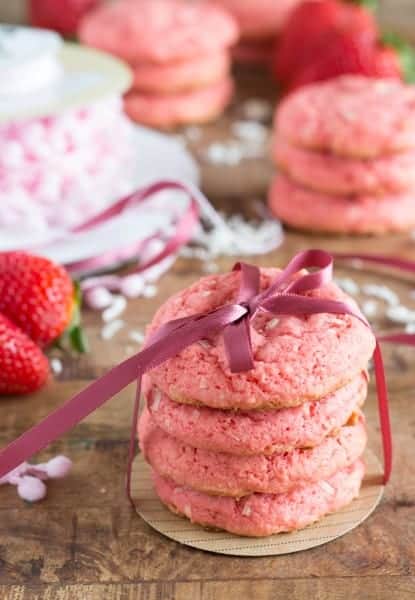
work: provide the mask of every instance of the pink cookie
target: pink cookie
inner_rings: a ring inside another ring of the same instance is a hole
[[[396,152],[415,148],[415,87],[392,79],[378,80],[359,76],[347,75],[327,81],[307,86],[287,97],[278,108],[276,115],[276,132],[295,145],[356,158],[373,158]]]
[[[197,56],[206,56],[232,45],[238,39],[238,28],[233,18],[219,7],[201,2],[188,2],[184,0],[144,0],[140,1],[118,0],[110,3],[104,3],[85,17],[80,26],[79,35],[82,42],[109,52],[132,63],[150,62],[161,63],[191,59]]]
[[[240,497],[255,492],[276,494],[290,491],[296,487],[328,478],[337,471],[353,463],[363,454],[367,439],[363,415],[359,416],[356,424],[343,426],[336,435],[326,437],[319,446],[309,449],[294,449],[288,452],[265,455],[242,456],[221,452],[214,452],[192,447],[167,434],[154,423],[146,409],[141,416],[139,426],[140,447],[147,461],[156,472],[171,479],[177,483],[210,494]]]
[[[150,63],[137,64],[134,68],[134,79],[133,88],[139,91],[163,94],[169,94],[206,87],[218,81],[223,81],[229,73],[230,67],[230,60],[229,53],[221,51],[211,55],[199,56],[186,60],[162,64]]]
[[[158,427],[178,440],[196,448],[239,455],[270,454],[298,448],[314,447],[322,443],[325,437],[346,423],[353,411],[363,404],[367,391],[367,374],[363,373],[347,385],[323,399],[292,408],[278,410],[237,412],[205,408],[198,408],[174,402],[156,388],[147,391],[147,404],[153,420]]]
[[[131,119],[148,126],[167,129],[190,123],[203,123],[217,118],[229,103],[233,92],[233,84],[231,79],[225,79],[219,82],[198,90],[171,95],[144,94],[133,91],[127,94],[125,98],[125,111]]]
[[[365,160],[342,157],[333,154],[307,150],[291,144],[279,135],[275,136],[272,152],[273,157],[279,168],[295,181],[310,189],[331,194],[369,194],[374,195],[397,194],[415,188],[415,150]]]
[[[238,535],[260,537],[304,528],[326,515],[340,510],[358,496],[365,469],[363,461],[359,460],[353,464],[338,472],[328,479],[278,495],[266,494],[252,494],[239,499],[221,496],[212,496],[176,485],[172,480],[166,479],[153,472],[153,480],[156,491],[161,500],[172,512],[184,515],[194,523],[213,528],[222,529]]]
[[[281,29],[287,20],[291,12],[294,8],[302,0],[213,0],[215,4],[218,4],[231,13],[239,24],[241,35],[244,39],[260,39],[274,37]]]
[[[273,213],[286,224],[296,228],[321,232],[357,234],[380,234],[388,232],[398,232],[407,231],[415,227],[415,192],[409,192],[398,195],[345,197],[314,192],[299,186],[283,175],[278,175],[271,186],[268,199],[269,205]]]
[[[150,380],[171,399],[178,402],[207,405],[213,408],[227,409],[231,408],[244,410],[266,408],[279,408],[297,406],[309,400],[314,400],[327,396],[350,381],[365,369],[374,349],[375,339],[370,330],[355,317],[347,315],[318,314],[306,317],[281,316],[277,318],[270,314],[261,312],[252,320],[250,329],[254,361],[254,368],[249,371],[231,374],[225,352],[222,335],[194,344],[151,371]],[[240,280],[239,271],[204,277],[188,288],[172,296],[157,312],[149,329],[149,333],[167,321],[201,312],[206,312],[236,301]],[[306,295],[344,301],[357,310],[355,302],[341,291],[333,282]],[[261,269],[261,289],[267,288],[280,271],[276,269]]]

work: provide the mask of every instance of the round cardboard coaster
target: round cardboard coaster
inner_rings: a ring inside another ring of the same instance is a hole
[[[152,487],[150,468],[144,460],[141,454],[135,459],[132,474],[132,495],[137,513],[153,528],[164,535],[183,544],[202,550],[229,555],[244,556],[264,556],[286,554],[308,549],[327,543],[349,532],[369,517],[382,498],[384,489],[382,483],[382,469],[378,460],[371,451],[367,451],[365,458],[367,470],[359,497],[341,511],[327,516],[307,528],[296,532],[279,534],[262,538],[243,537],[221,531],[208,530],[170,512],[159,500]]]
[[[130,87],[132,80],[132,74],[128,67],[121,61],[109,55],[90,48],[71,43],[64,43],[58,54],[58,59],[63,71],[62,77],[54,84],[42,90],[14,96],[12,103],[9,97],[0,98],[0,122],[15,121],[54,115],[79,107],[86,106],[105,97],[120,95]]]

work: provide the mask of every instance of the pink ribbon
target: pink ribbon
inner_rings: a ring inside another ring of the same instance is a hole
[[[176,190],[185,192],[191,199],[188,207],[175,223],[174,231],[162,250],[146,262],[139,265],[133,272],[138,273],[143,271],[160,262],[177,251],[191,239],[195,227],[199,220],[199,207],[193,192],[190,187],[180,182],[172,180],[161,180],[140,189],[122,198],[101,212],[71,230],[71,233],[82,233],[93,229],[113,219],[132,207],[142,204],[155,194],[167,190]],[[160,234],[155,234],[149,238],[118,247],[89,258],[72,263],[66,267],[69,271],[78,273],[102,269],[131,260],[135,256],[152,240],[161,238]]]
[[[206,314],[197,314],[171,321],[161,326],[148,340],[145,349],[124,361],[80,392],[0,452],[0,478],[73,427],[133,381],[137,379],[137,390],[133,413],[127,474],[126,489],[130,499],[131,468],[135,450],[138,413],[141,391],[141,379],[144,374],[179,353],[185,348],[202,339],[222,333],[231,371],[239,372],[254,368],[251,344],[249,323],[259,310],[278,315],[308,315],[320,313],[348,314],[360,320],[365,326],[370,327],[364,316],[343,302],[305,296],[304,292],[318,288],[330,281],[332,276],[333,260],[331,255],[321,250],[307,250],[296,255],[265,291],[259,292],[260,271],[258,267],[239,262],[234,268],[240,272],[240,287],[236,302],[222,306]],[[384,459],[384,483],[389,480],[392,462],[392,442],[388,406],[388,397],[381,351],[378,342],[374,355],[375,371]],[[293,279],[293,275],[305,268],[315,268],[313,272]]]

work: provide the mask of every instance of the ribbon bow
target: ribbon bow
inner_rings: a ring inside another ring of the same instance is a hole
[[[240,272],[240,284],[236,302],[222,306],[206,314],[201,313],[174,320],[164,324],[148,339],[145,348],[140,352],[124,361],[80,392],[0,452],[0,478],[69,430],[133,381],[137,379],[137,390],[133,413],[126,485],[127,493],[130,499],[130,482],[132,462],[134,457],[139,404],[141,392],[141,379],[144,374],[176,355],[195,342],[222,333],[230,369],[234,374],[254,368],[250,334],[250,321],[261,310],[277,315],[308,315],[320,313],[348,314],[360,320],[365,326],[370,327],[363,315],[343,302],[301,295],[322,286],[332,280],[333,259],[331,255],[321,250],[309,250],[297,254],[274,280],[267,290],[260,292],[260,271],[258,267],[243,263],[237,263],[233,269]],[[384,459],[384,482],[389,481],[392,461],[392,445],[387,392],[383,363],[379,343],[376,342],[374,360]],[[316,270],[303,275],[299,274],[301,269],[312,268]]]

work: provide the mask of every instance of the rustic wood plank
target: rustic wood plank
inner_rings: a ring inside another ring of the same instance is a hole
[[[412,600],[415,588],[415,579],[411,577],[376,577],[364,579],[351,577],[346,580],[342,578],[329,578],[289,580],[245,581],[173,582],[133,583],[94,585],[37,586],[29,588],[24,586],[12,586],[1,589],[3,600],[72,600],[77,597],[86,600],[167,600],[228,600],[232,598],[263,600],[290,598],[292,600],[301,600],[309,596],[315,600],[387,600]]]

